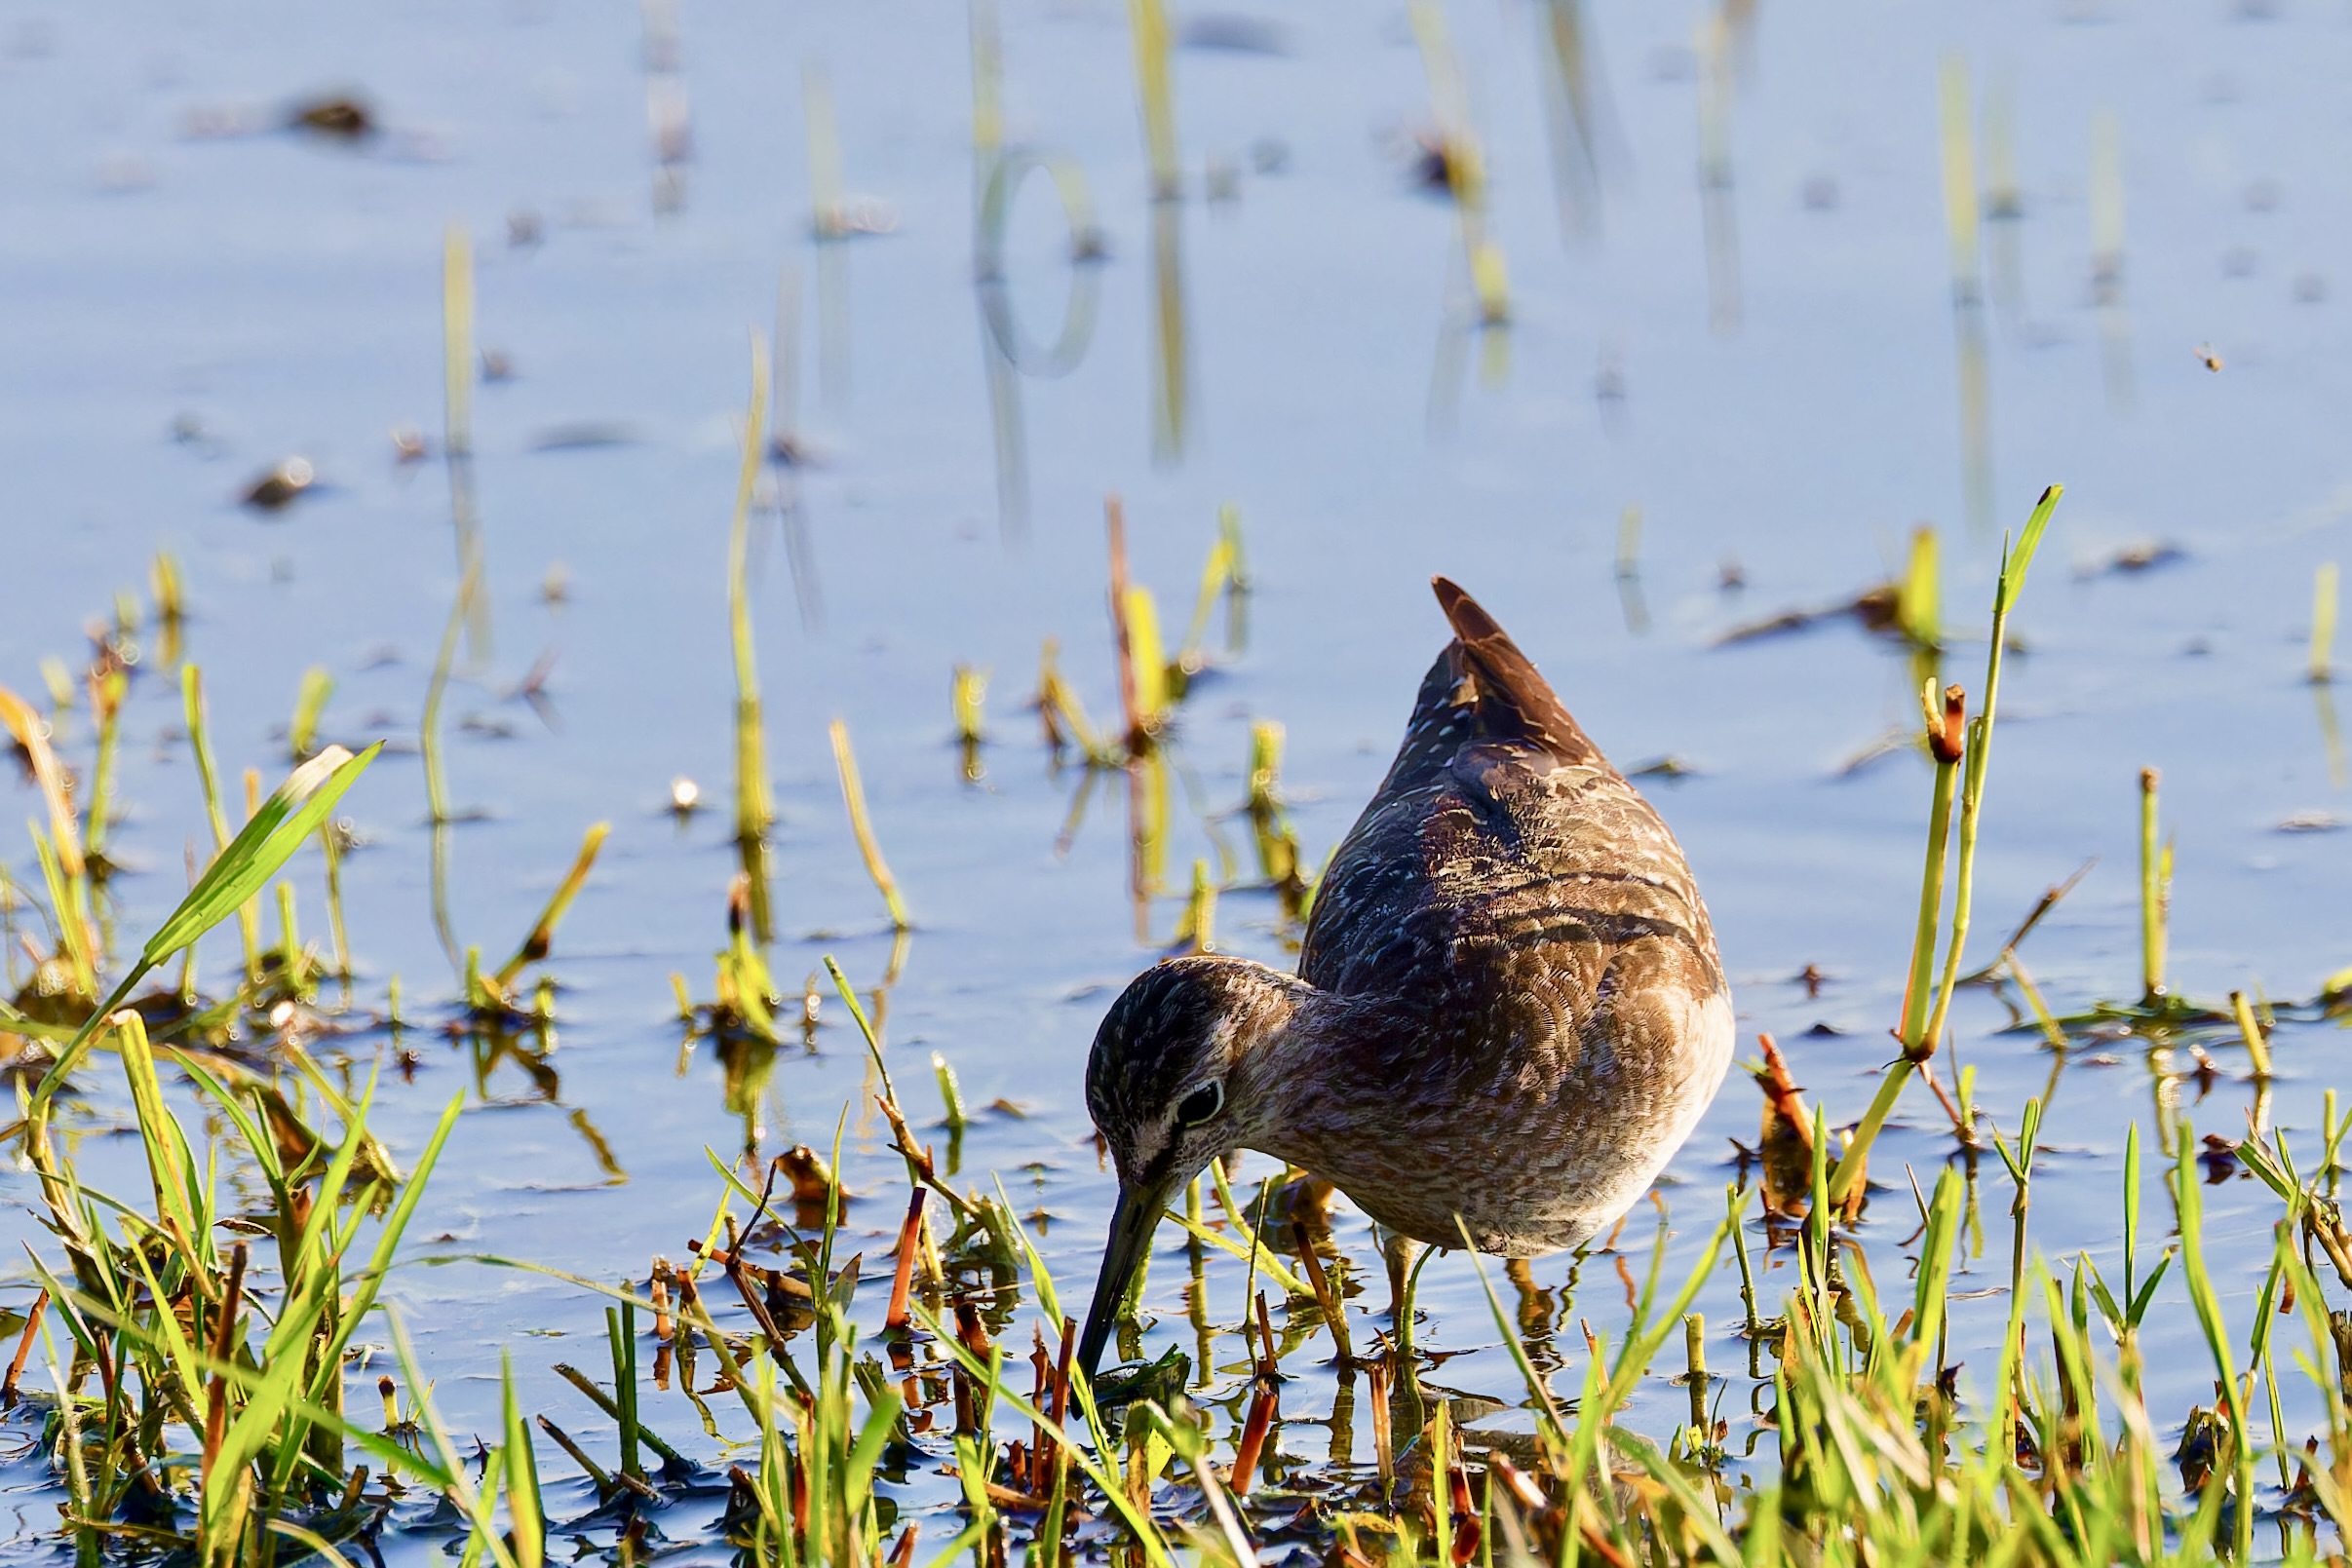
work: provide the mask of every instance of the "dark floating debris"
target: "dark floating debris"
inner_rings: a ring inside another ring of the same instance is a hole
[[[1667,754],[1632,769],[1628,776],[1638,778],[1682,779],[1697,776],[1700,770],[1686,759],[1675,754]]]
[[[2102,557],[2099,557],[2077,567],[2077,579],[2087,579],[2109,574],[2134,574],[2179,562],[2188,558],[2185,550],[2168,541],[2142,540],[2125,546]]]
[[[1289,56],[1292,52],[1287,29],[1273,19],[1238,13],[1206,12],[1197,14],[1183,20],[1179,35],[1180,46],[1187,49],[1271,57]]]
[[[582,450],[635,444],[644,438],[636,428],[624,422],[586,420],[548,426],[533,435],[528,441],[529,450],[536,451]]]
[[[315,468],[307,458],[294,456],[287,459],[252,481],[240,497],[243,504],[259,511],[281,511],[316,485]]]
[[[348,141],[365,140],[381,130],[374,109],[364,99],[352,95],[331,95],[298,102],[288,111],[287,125],[289,129]]]

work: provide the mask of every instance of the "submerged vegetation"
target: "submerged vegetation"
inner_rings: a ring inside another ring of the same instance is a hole
[[[944,1168],[900,1099],[876,1026],[910,926],[868,818],[845,725],[832,729],[844,801],[900,941],[870,1009],[835,965],[825,985],[859,1030],[906,1180],[905,1215],[888,1257],[843,1256],[841,1148],[760,1158],[756,1104],[790,1014],[812,1030],[825,998],[781,995],[755,935],[753,848],[735,876],[714,1003],[681,1002],[688,1047],[714,1041],[748,1134],[741,1160],[713,1159],[716,1212],[677,1252],[617,1284],[572,1280],[606,1300],[608,1377],[554,1366],[615,1434],[607,1451],[523,1404],[509,1358],[496,1431],[452,1436],[385,1287],[467,1095],[453,1098],[405,1171],[368,1128],[380,1071],[316,1042],[401,1037],[396,994],[376,1019],[319,994],[352,973],[300,939],[289,862],[318,839],[335,910],[335,806],[376,755],[325,746],[228,833],[193,665],[180,670],[191,750],[220,844],[182,905],[126,961],[106,937],[105,783],[134,617],[93,661],[88,788],[49,744],[54,720],[6,692],[0,706],[48,813],[30,828],[45,886],[28,900],[49,942],[1,1013],[20,1088],[13,1140],[36,1181],[48,1232],[5,1396],[63,1491],[61,1531],[84,1562],[168,1550],[204,1564],[359,1560],[394,1531],[442,1535],[463,1561],[536,1566],[559,1549],[647,1561],[675,1531],[715,1533],[751,1565],[1251,1560],[1289,1546],[1340,1564],[1972,1561],[2053,1564],[2333,1556],[2352,1499],[2352,1241],[2335,1195],[2351,1121],[2330,1097],[2322,1128],[2205,1138],[2175,1114],[2155,1152],[2178,1241],[2150,1256],[2136,1129],[2123,1166],[2119,1270],[2042,1254],[2029,1229],[2044,1101],[2004,1117],[1934,1073],[1957,987],[2013,987],[2057,1051],[2112,1017],[2200,1061],[2235,1042],[2266,1086],[2271,1004],[2197,1005],[2166,984],[2169,847],[2159,848],[2154,774],[2143,781],[2143,975],[2136,1001],[2055,1019],[2016,952],[2058,889],[1984,970],[1962,973],[2007,624],[2059,498],[2050,490],[2008,555],[1996,586],[1983,702],[1928,682],[1921,744],[1932,763],[1928,845],[1899,1053],[1867,1113],[1844,1134],[1797,1090],[1766,1036],[1760,1158],[1678,1266],[1669,1259],[1689,1197],[1662,1200],[1641,1279],[1619,1254],[1625,1316],[1584,1317],[1581,1359],[1552,1337],[1568,1313],[1513,1264],[1505,1296],[1481,1261],[1494,1333],[1523,1386],[1504,1398],[1440,1387],[1446,1354],[1357,1301],[1359,1271],[1296,1171],[1273,1172],[1245,1197],[1221,1166],[1194,1185],[1181,1215],[1195,1348],[1142,1362],[1138,1295],[1119,1331],[1130,1365],[1093,1385],[1073,1368],[1070,1308],[1002,1186],[957,1184],[966,1109],[946,1058],[933,1056],[950,1144]],[[1246,587],[1235,521],[1222,521],[1182,650],[1164,653],[1149,593],[1127,582],[1113,503],[1111,603],[1125,730],[1094,736],[1050,658],[1037,704],[1050,747],[1129,782],[1139,918],[1147,918],[1173,728],[1218,599],[1237,641]],[[489,972],[469,952],[450,1032],[544,1064],[554,988],[520,1000],[605,838],[599,823],[511,960]],[[2232,1323],[2206,1251],[2200,1197],[2216,1160],[2243,1165],[2275,1198],[2275,1240],[2253,1318]],[[2007,1320],[1990,1363],[1953,1356],[1953,1278],[1983,1243],[1978,1155],[1990,1147],[2008,1185]],[[1312,890],[1278,784],[1280,726],[1253,729],[1245,803],[1257,872],[1295,922]],[[147,1162],[143,1191],[103,1194],[78,1166],[68,1097],[118,1072]],[[1869,1155],[1915,1077],[1948,1114],[1954,1158],[1931,1177],[1866,1177]],[[2151,1342],[2204,1346],[2213,1402],[2163,1412],[2142,1394]],[[192,954],[207,930],[232,924],[246,954],[217,998],[202,992]],[[1220,875],[1200,864],[1176,941],[1208,946]],[[1285,1419],[1284,1393],[1305,1366],[1333,1385],[1328,1414]],[[1736,1269],[1740,1320],[1714,1332],[1695,1308],[1710,1281]],[[1661,1431],[1636,1413],[1662,1379],[1687,1389],[1687,1417]],[[981,741],[978,677],[956,674],[956,727],[968,759]],[[681,1447],[652,1400],[675,1389],[702,1437]],[[1207,1305],[1232,1274],[1249,1305],[1228,1324]],[[358,1369],[361,1335],[390,1346],[393,1373]],[[1784,1258],[1794,1283],[1773,1296],[1756,1246]],[[259,896],[275,888],[279,943],[264,948]],[[1297,1446],[1306,1428],[1328,1432],[1328,1460]],[[1744,1440],[1723,1407],[1747,1384]],[[476,1265],[548,1273],[533,1260],[476,1257]],[[177,980],[137,990],[178,958]]]

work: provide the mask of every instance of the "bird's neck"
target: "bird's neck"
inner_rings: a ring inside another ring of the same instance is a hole
[[[1262,1000],[1236,1021],[1233,1075],[1237,1085],[1238,1143],[1311,1169],[1324,1163],[1333,1139],[1345,1140],[1356,1114],[1355,1103],[1369,1087],[1365,1071],[1374,1063],[1387,1021],[1375,1003],[1316,988],[1293,975],[1253,965],[1263,975]]]

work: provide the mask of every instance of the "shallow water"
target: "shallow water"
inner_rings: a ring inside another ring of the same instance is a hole
[[[1204,815],[1242,800],[1250,721],[1288,727],[1283,778],[1309,860],[1320,861],[1386,766],[1416,680],[1444,636],[1424,582],[1456,578],[1522,640],[1591,732],[1626,767],[1671,756],[1689,777],[1648,782],[1710,899],[1741,1013],[1743,1055],[1773,1031],[1833,1119],[1858,1117],[1901,998],[1927,797],[1926,770],[1900,751],[1848,773],[1844,762],[1913,719],[1909,655],[1842,622],[1727,648],[1718,635],[1791,606],[1833,602],[1899,565],[1910,526],[1941,529],[1947,566],[1946,678],[1979,684],[1997,532],[2069,486],[2016,630],[2027,651],[2009,665],[1978,888],[1980,962],[2046,886],[2098,860],[2024,949],[2062,1013],[2138,992],[2137,770],[2163,769],[2166,830],[2177,838],[2173,973],[2184,992],[2305,998],[2351,957],[2342,831],[2281,831],[2346,809],[2327,690],[2303,679],[2313,567],[2341,554],[2352,481],[2333,437],[2348,389],[2333,276],[2352,168],[2335,87],[2352,35],[2332,8],[1763,8],[1708,67],[1705,8],[1597,5],[1587,15],[1598,204],[1564,222],[1549,150],[1537,10],[1456,4],[1447,18],[1491,166],[1492,225],[1510,262],[1508,333],[1478,333],[1454,210],[1411,180],[1430,92],[1405,11],[1307,5],[1263,18],[1281,51],[1186,48],[1176,55],[1186,199],[1155,210],[1146,179],[1124,8],[1010,5],[1002,21],[1007,136],[1084,170],[1108,258],[1086,270],[1099,312],[1075,368],[1009,378],[1018,402],[1026,507],[1008,511],[972,263],[972,67],[963,19],[911,8],[687,8],[677,77],[692,118],[681,206],[656,213],[641,19],[634,10],[421,5],[330,20],[293,7],[35,9],[0,22],[0,682],[26,694],[161,548],[182,561],[221,763],[276,774],[298,675],[318,664],[335,675],[328,739],[412,741],[458,572],[444,470],[395,463],[386,430],[421,426],[439,443],[440,256],[445,223],[478,247],[481,341],[512,378],[474,389],[493,642],[450,691],[452,928],[495,962],[518,941],[592,821],[615,831],[560,935],[559,1090],[441,1035],[457,981],[436,940],[421,771],[389,754],[351,799],[367,840],[345,869],[364,1007],[398,975],[414,1073],[386,1075],[374,1115],[395,1150],[412,1151],[453,1094],[469,1097],[389,1291],[461,1433],[494,1420],[496,1348],[512,1345],[529,1400],[597,1445],[604,1427],[547,1368],[601,1333],[601,1302],[543,1277],[430,1260],[496,1252],[615,1281],[707,1227],[719,1189],[707,1153],[741,1154],[706,1045],[681,1071],[669,975],[707,994],[723,939],[732,704],[725,619],[726,534],[750,340],[771,336],[788,280],[790,421],[816,461],[795,472],[807,533],[796,584],[774,511],[758,520],[756,616],[779,824],[779,981],[836,957],[861,987],[885,973],[887,918],[859,861],[833,779],[827,723],[846,718],[878,833],[915,914],[887,1003],[888,1047],[918,1120],[935,1113],[927,1052],[951,1060],[980,1113],[963,1140],[963,1169],[1038,1211],[1046,1257],[1074,1295],[1090,1279],[1112,1186],[1099,1167],[1078,1074],[1097,1019],[1116,988],[1172,937]],[[1246,651],[1202,679],[1185,708],[1165,891],[1140,943],[1129,895],[1124,788],[1100,784],[1065,853],[1056,851],[1081,775],[1051,770],[1022,705],[1045,637],[1098,719],[1117,708],[1103,608],[1102,495],[1124,495],[1136,576],[1179,625],[1219,508],[1240,508],[1253,588]],[[2130,1038],[2077,1050],[2060,1080],[2032,1210],[2051,1256],[2113,1249],[2118,1156],[2131,1119],[2153,1126],[2159,1080]],[[786,1052],[763,1097],[756,1144],[829,1146],[845,1117],[850,1226],[870,1258],[896,1233],[900,1180],[837,1004],[806,1056]],[[126,937],[152,926],[179,890],[181,844],[202,836],[175,694],[164,679],[135,685],[120,782]],[[1983,160],[1992,94],[2012,101],[2021,216],[1985,225],[1986,304],[1955,319],[1936,137],[1938,67],[1963,60]],[[1716,1215],[1733,1139],[1752,1142],[1757,1101],[1736,1073],[1663,1193],[1688,1259]],[[1046,180],[1032,176],[1013,210],[1007,291],[1041,346],[1073,277]],[[1422,1282],[1446,1386],[1509,1396],[1475,1275],[1458,1257]],[[2007,1130],[2052,1059],[1982,994],[1957,1010],[1959,1052]],[[872,199],[892,232],[819,245],[803,126],[812,70],[830,83],[848,196]],[[2216,1266],[2242,1329],[2269,1239],[2267,1196],[2244,1179],[2209,1191]],[[1155,226],[1174,228],[1187,395],[1179,444],[1155,428]],[[2334,1026],[2288,1023],[2273,1120],[2314,1129],[2337,1077]],[[2095,130],[2111,113],[2126,234],[2119,298],[2094,304]],[[986,779],[969,785],[949,738],[947,672],[958,660],[991,670]],[[386,124],[358,147],[274,130],[284,106],[350,87]],[[2243,1129],[2243,1052],[2167,1090],[2204,1130]],[[2159,1308],[2182,1355],[2150,1358],[2160,1411],[2211,1396],[2186,1312]],[[1236,890],[1217,911],[1219,945],[1280,962],[1272,899]],[[1953,1151],[1923,1095],[1878,1158],[1927,1172]],[[283,513],[236,503],[253,477],[300,452],[324,482]],[[1624,1319],[1613,1260],[1586,1264],[1562,1335]],[[1986,1160],[1977,1285],[2005,1282],[2007,1206]],[[36,1454],[8,1472],[22,1547],[58,1498]],[[1742,1368],[1736,1275],[1709,1285],[1716,1371]],[[1285,1392],[1286,1446],[1322,1453],[1320,1377]],[[1963,345],[1982,335],[1986,463],[1972,471]],[[1983,1358],[1998,1338],[1999,1297],[1961,1307],[1954,1349]],[[1709,113],[1725,125],[1712,273],[1701,161]],[[136,1190],[131,1140],[94,1137],[85,1165]],[[1910,1224],[1900,1187],[1884,1193],[1882,1289]],[[665,809],[671,779],[696,779],[717,809],[678,825]],[[1189,1339],[1169,1268],[1148,1348]],[[1662,1376],[1635,1423],[1663,1436],[1685,1406]],[[10,1240],[41,1241],[29,1183],[9,1177]],[[1213,1265],[1212,1311],[1238,1319],[1241,1271]],[[514,689],[544,655],[552,724]],[[1617,570],[1621,513],[1639,506],[1638,572]],[[718,1510],[690,1500],[661,1516],[691,1539]],[[646,1419],[701,1441],[674,1394]],[[94,1122],[119,1127],[121,1096],[94,1079]],[[1721,1391],[1739,1451],[1748,1381]],[[906,1499],[933,1504],[953,1484],[918,1475]],[[2178,557],[2111,569],[2144,541]]]

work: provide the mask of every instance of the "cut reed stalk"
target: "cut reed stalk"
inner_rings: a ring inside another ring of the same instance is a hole
[[[575,860],[551,897],[525,939],[513,956],[495,973],[494,981],[502,991],[511,988],[524,968],[545,959],[551,950],[556,929],[584,885],[610,830],[610,822],[597,822],[587,831]]]
[[[2333,650],[2338,612],[2338,567],[2335,561],[2327,561],[2315,570],[2314,596],[2307,677],[2313,684],[2324,685],[2333,680]]]
[[[836,717],[829,726],[829,736],[845,805],[860,853],[868,873],[882,897],[896,931],[911,930],[911,923],[895,880],[883,857],[871,825],[860,775],[845,721]]]
[[[2166,997],[2166,972],[2172,846],[2159,843],[2159,770],[2143,766],[2139,775],[2140,807],[2140,928],[2141,932],[2142,1006],[2159,1007]]]
[[[304,672],[288,733],[289,753],[294,762],[306,760],[315,749],[318,722],[326,703],[331,696],[335,684],[330,674],[323,668],[313,667]]]
[[[755,334],[751,341],[751,389],[745,419],[741,464],[730,531],[727,568],[730,626],[737,697],[735,708],[736,800],[735,836],[748,888],[752,937],[761,946],[773,939],[766,835],[775,818],[766,762],[760,693],[751,616],[748,576],[750,516],[758,477],[764,460],[770,374],[764,347]]]
[[[2233,1016],[2248,1051],[2254,1076],[2258,1080],[2266,1080],[2272,1075],[2272,1067],[2267,1039],[2261,1024],[2256,1018],[2249,999],[2243,989],[2230,992],[2230,1001]]]

